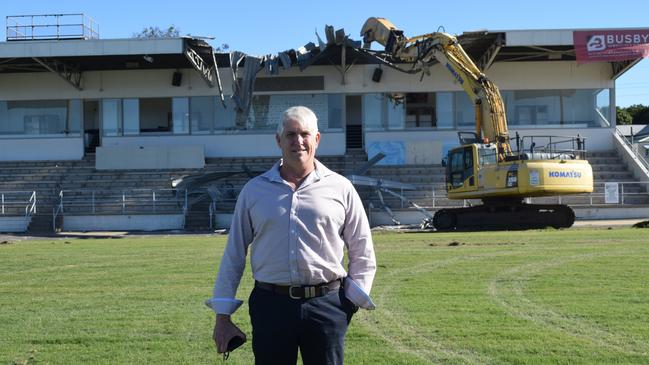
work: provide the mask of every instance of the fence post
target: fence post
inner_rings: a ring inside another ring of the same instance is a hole
[[[436,197],[435,188],[433,185],[432,189],[432,193],[433,201],[432,199],[433,205],[432,203],[433,208],[436,207]]]
[[[122,212],[124,215],[125,211],[125,193],[123,190],[122,195]]]
[[[620,182],[619,185],[620,185],[621,197],[621,204],[624,205],[624,196],[625,198],[624,189],[624,185],[626,185],[622,182]]]

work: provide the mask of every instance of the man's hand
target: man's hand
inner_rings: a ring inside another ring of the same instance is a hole
[[[241,336],[246,341],[246,336],[231,320],[230,315],[218,314],[216,316],[216,321],[213,334],[213,338],[215,342],[217,349],[217,353],[225,353],[227,349],[228,342],[235,336]]]

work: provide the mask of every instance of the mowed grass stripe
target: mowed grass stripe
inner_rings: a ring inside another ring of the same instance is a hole
[[[407,307],[398,302],[398,296],[395,292],[397,287],[405,283],[404,277],[422,275],[433,271],[439,268],[456,264],[460,262],[486,260],[497,256],[511,254],[511,252],[498,252],[464,257],[455,257],[421,263],[415,266],[406,267],[390,272],[385,279],[386,285],[377,285],[374,291],[374,296],[377,302],[382,304],[377,311],[371,315],[364,316],[363,324],[371,328],[374,334],[384,339],[395,351],[409,354],[426,362],[438,362],[457,361],[464,364],[481,364],[493,362],[483,354],[476,353],[466,349],[456,348],[426,329],[417,327],[409,317]],[[430,315],[435,315],[433,310]]]
[[[556,258],[550,261],[523,265],[506,270],[499,275],[490,283],[489,294],[513,316],[519,317],[528,320],[552,330],[559,331],[578,338],[593,342],[597,346],[607,347],[613,350],[636,355],[647,355],[649,347],[646,339],[640,339],[628,334],[620,333],[615,333],[605,327],[599,326],[586,318],[577,317],[548,308],[533,301],[525,294],[527,288],[533,285],[532,277],[537,276],[546,270],[576,263],[614,255],[620,255],[621,251],[608,251],[606,252],[592,253]],[[625,254],[639,254],[640,250],[629,251],[625,250]]]
[[[346,358],[347,364],[649,364],[649,294],[646,284],[649,280],[649,235],[638,229],[574,229],[513,232],[405,234],[377,232],[375,239],[379,267],[372,296],[379,307],[375,312],[359,311],[349,330]],[[0,245],[0,364],[10,363],[92,364],[177,363],[208,364],[219,363],[210,338],[214,316],[202,303],[210,294],[226,236],[198,237],[172,236],[122,239],[34,241]],[[249,342],[227,360],[232,364],[249,364],[254,362]],[[250,336],[246,303],[233,318]],[[247,268],[238,297],[246,301],[253,282]]]

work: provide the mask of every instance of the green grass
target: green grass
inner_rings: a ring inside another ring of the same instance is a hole
[[[346,363],[358,364],[649,364],[649,237],[643,229],[572,229],[517,232],[455,233],[374,233],[379,267],[372,295],[379,308],[375,311],[361,311],[354,317],[347,339]],[[211,339],[213,315],[202,303],[211,293],[211,288],[225,241],[223,236],[205,237],[161,236],[114,239],[79,239],[18,241],[0,246],[0,364],[122,364],[149,363],[172,364],[220,364]],[[231,364],[253,363],[250,341],[228,359]],[[233,318],[247,334],[251,332],[245,304]],[[253,281],[246,272],[238,297],[246,299]]]

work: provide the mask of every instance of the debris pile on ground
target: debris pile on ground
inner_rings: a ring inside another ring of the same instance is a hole
[[[638,222],[634,224],[633,223],[633,228],[649,228],[649,220],[645,220],[645,221]]]

